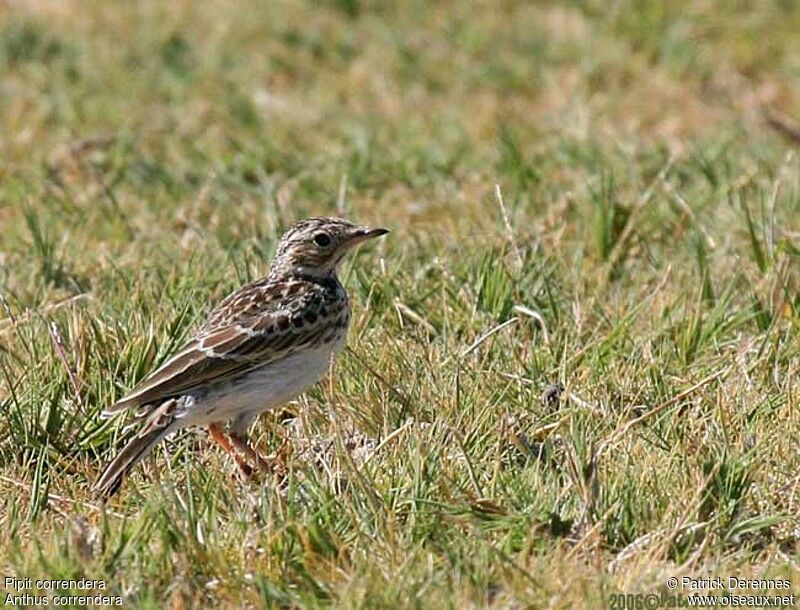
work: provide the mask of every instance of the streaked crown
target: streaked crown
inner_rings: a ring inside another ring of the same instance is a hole
[[[315,217],[298,222],[284,233],[279,243],[270,273],[279,273],[300,272],[315,275],[325,275],[335,273],[339,265],[348,251],[364,241],[388,233],[388,229],[359,226],[343,218],[323,217]]]

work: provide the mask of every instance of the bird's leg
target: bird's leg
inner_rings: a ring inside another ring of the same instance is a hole
[[[274,472],[273,461],[271,458],[262,456],[257,450],[252,447],[249,441],[249,431],[258,416],[259,411],[244,411],[238,415],[231,423],[228,432],[232,445],[248,459],[250,463],[254,465],[259,469],[266,472]]]
[[[230,433],[230,444],[244,455],[246,456],[249,461],[263,471],[268,472],[272,472],[272,465],[269,460],[261,456],[258,451],[254,450],[249,443],[246,435],[241,435],[234,433]]]
[[[248,461],[262,471],[283,476],[287,472],[286,463],[290,446],[285,439],[274,456],[264,456],[249,443],[249,430],[258,415],[258,411],[253,412],[244,412],[240,414],[232,421],[228,431],[228,436],[232,446],[248,459]]]
[[[241,471],[246,477],[250,477],[253,471],[252,466],[240,456],[236,453],[236,443],[232,442],[232,438],[229,439],[222,431],[217,424],[210,424],[208,427],[209,434],[212,440],[219,444],[222,449],[233,457],[237,465]]]

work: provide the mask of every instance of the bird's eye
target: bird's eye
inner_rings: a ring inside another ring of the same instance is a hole
[[[318,233],[313,238],[316,245],[320,247],[328,247],[331,243],[331,239],[329,235],[325,233]]]

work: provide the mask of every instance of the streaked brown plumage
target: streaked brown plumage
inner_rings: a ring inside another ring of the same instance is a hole
[[[105,496],[110,496],[117,490],[124,477],[148,451],[167,435],[190,425],[207,425],[213,438],[227,450],[232,447],[240,451],[251,461],[260,461],[247,442],[247,430],[259,414],[293,398],[323,375],[332,356],[343,346],[349,320],[349,305],[346,293],[335,274],[346,252],[361,242],[386,233],[386,229],[369,229],[339,218],[313,218],[298,223],[283,235],[268,275],[232,293],[216,307],[190,340],[171,358],[147,377],[128,395],[106,410],[103,415],[110,416],[136,408],[134,427],[138,429],[126,446],[105,469],[95,484],[95,489]],[[229,436],[225,437],[218,425],[230,421]],[[239,464],[245,469],[246,461],[236,455]]]

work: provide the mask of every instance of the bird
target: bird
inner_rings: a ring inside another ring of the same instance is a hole
[[[117,492],[128,473],[163,439],[189,426],[208,428],[209,437],[230,454],[245,474],[251,474],[253,467],[264,469],[269,465],[249,443],[248,431],[259,415],[297,397],[325,375],[334,357],[345,345],[350,316],[348,295],[337,275],[345,255],[361,243],[386,234],[390,230],[359,225],[343,218],[315,217],[297,222],[282,235],[266,275],[232,292],[211,311],[207,318],[180,349],[134,387],[132,391],[102,412],[104,419],[133,412],[132,423],[127,426],[130,438],[122,450],[106,465],[92,489],[106,500]]]

